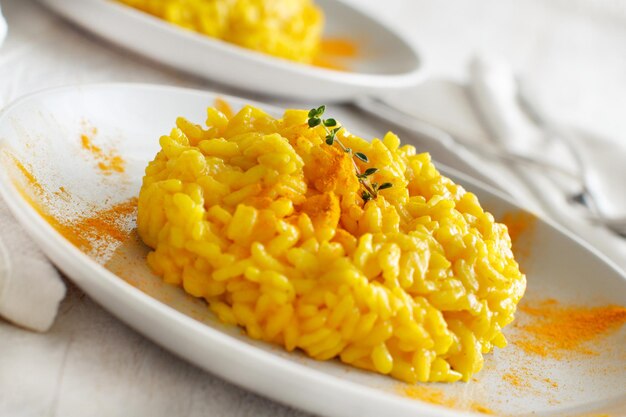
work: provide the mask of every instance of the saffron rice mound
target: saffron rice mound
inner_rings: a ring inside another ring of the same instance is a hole
[[[315,5],[312,0],[116,0],[122,3],[153,15],[166,21],[187,29],[250,49],[291,60],[310,63],[318,49],[324,27],[324,18],[322,10]]]
[[[249,105],[230,117],[214,108],[209,108],[205,129],[180,117],[169,136],[160,137],[161,150],[147,168],[138,200],[138,232],[151,251],[146,261],[156,274],[194,296],[204,298],[221,321],[240,326],[251,337],[280,345],[289,351],[297,349],[318,360],[338,358],[345,363],[409,382],[467,380],[483,366],[483,355],[507,344],[501,329],[513,320],[516,307],[525,290],[526,280],[513,256],[507,228],[482,209],[476,197],[438,172],[427,153],[417,154],[414,146],[403,146],[392,132],[369,142],[342,128],[336,136],[345,146],[369,156],[368,164],[354,158],[339,147],[326,144],[323,124],[310,129],[306,110],[287,110],[279,120]],[[352,161],[363,171],[370,167],[379,168],[370,181],[394,184],[366,202]]]

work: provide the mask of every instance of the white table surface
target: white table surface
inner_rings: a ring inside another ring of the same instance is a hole
[[[541,101],[562,121],[577,124],[626,143],[626,1],[561,0],[546,1],[482,0],[463,2],[452,0],[386,0],[350,0],[374,11],[386,20],[396,20],[399,28],[421,46],[432,74],[462,81],[465,77],[467,59],[478,50],[505,57],[520,72],[529,76],[542,93]],[[68,282],[69,290],[56,322],[47,334],[36,334],[14,327],[0,319],[0,416],[230,416],[294,416],[303,414],[240,389],[190,365],[158,347],[117,320]],[[9,37],[0,51],[0,108],[23,94],[44,88],[80,82],[124,81],[151,82],[232,91],[144,60],[101,41],[71,26],[30,0],[1,0],[0,4],[9,24]],[[335,109],[342,119],[365,124],[369,129],[382,130],[386,128],[346,107]]]

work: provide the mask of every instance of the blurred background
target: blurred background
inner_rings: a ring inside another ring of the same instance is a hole
[[[424,54],[428,70],[431,74],[460,81],[466,81],[468,60],[477,52],[497,56],[509,62],[518,74],[527,76],[533,84],[533,88],[542,96],[537,98],[561,121],[585,126],[606,136],[619,137],[626,144],[626,2],[619,0],[489,0],[464,1],[450,0],[347,0],[351,4],[368,10],[388,22],[395,22],[398,28],[417,44]]]
[[[468,1],[447,0],[344,0],[355,6],[367,10],[386,22],[390,22],[420,48],[424,55],[429,73],[435,76],[462,81],[467,78],[467,62],[477,52],[498,56],[509,62],[519,74],[529,78],[540,95],[538,99],[561,121],[581,125],[613,139],[626,136],[626,31],[626,3],[622,0],[481,0]],[[0,92],[0,105],[7,103],[21,93],[49,86],[68,84],[67,75],[72,74],[76,82],[102,81],[113,79],[151,81],[149,74],[168,74],[170,79],[181,76],[93,37],[50,13],[33,0],[1,0],[0,4],[10,26],[8,38],[0,55],[0,82],[5,84]],[[205,81],[184,77],[189,85],[208,85]],[[35,57],[39,65],[35,68],[28,65]],[[161,75],[151,78],[157,82],[165,78]],[[46,64],[55,66],[57,71],[50,71]],[[63,44],[71,42],[72,48],[63,48]],[[141,75],[130,69],[141,69]],[[19,85],[7,86],[19,80]]]

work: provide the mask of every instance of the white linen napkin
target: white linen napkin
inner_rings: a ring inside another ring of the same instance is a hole
[[[8,210],[5,203],[0,200],[0,316],[19,326],[35,331],[44,332],[50,328],[56,316],[60,301],[64,298],[66,290],[65,285],[56,269],[45,256],[16,221]]]
[[[491,57],[477,56],[472,61],[470,67],[470,94],[485,124],[489,129],[492,139],[507,149],[515,151],[536,160],[540,160],[573,172],[584,175],[586,185],[589,189],[599,210],[606,216],[626,217],[626,187],[623,182],[626,177],[626,150],[621,142],[612,142],[583,131],[559,125],[553,121],[548,111],[542,108],[534,98],[540,94],[529,90],[527,86],[523,87],[533,101],[532,105],[534,109],[542,114],[543,130],[529,125],[529,119],[522,113],[518,98],[519,83],[515,79],[514,73],[507,63]],[[579,180],[573,180],[570,185],[573,189],[563,188],[564,194],[580,191],[583,183]],[[580,157],[582,165],[578,166],[575,159]],[[555,135],[561,136],[556,140],[550,140]],[[574,148],[575,156],[569,148]]]
[[[52,324],[56,316],[59,304],[65,295],[66,288],[58,272],[12,216],[4,202],[0,198],[0,315],[9,321],[24,328],[41,332],[48,330]],[[7,26],[0,9],[0,46],[3,41],[7,31]]]

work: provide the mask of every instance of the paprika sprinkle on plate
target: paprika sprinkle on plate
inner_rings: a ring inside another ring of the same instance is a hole
[[[517,326],[522,332],[514,343],[528,353],[556,359],[561,359],[571,353],[590,355],[596,354],[590,343],[620,328],[626,321],[626,307],[613,305],[594,307],[572,306],[564,306],[554,299],[549,299],[542,302],[520,305],[519,309],[532,319]]]

